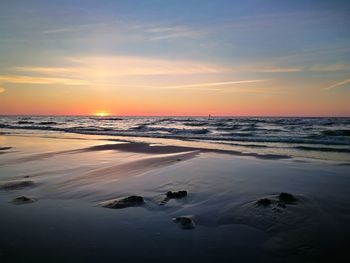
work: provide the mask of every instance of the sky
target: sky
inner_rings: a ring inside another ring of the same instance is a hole
[[[144,0],[49,0],[0,0],[0,114],[57,115],[89,115],[103,112],[115,115],[149,115],[184,116],[190,115],[237,116],[350,116],[350,1],[325,0],[215,0]]]

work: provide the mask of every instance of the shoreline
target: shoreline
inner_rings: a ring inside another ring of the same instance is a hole
[[[148,259],[159,263],[159,258],[166,258],[168,262],[176,262],[190,259],[203,262],[228,262],[235,260],[242,262],[308,262],[314,260],[321,262],[348,257],[344,238],[350,235],[350,229],[346,223],[349,216],[350,197],[348,193],[350,179],[347,175],[348,167],[318,161],[304,162],[293,159],[263,159],[250,156],[230,154],[219,151],[179,146],[142,143],[118,143],[98,139],[92,140],[57,139],[36,137],[2,136],[1,146],[13,147],[0,157],[4,165],[0,165],[0,187],[6,182],[32,181],[0,189],[1,234],[0,241],[0,258],[7,262],[81,261],[94,263],[98,258],[108,261],[120,258],[127,262],[141,262]],[[143,196],[143,205],[119,209],[110,209],[100,206],[104,202],[133,195]],[[257,207],[257,201],[266,197],[274,202],[281,192],[292,193],[299,202],[280,208],[273,203],[267,207]],[[189,230],[183,229],[171,219],[180,216],[192,216],[196,228]],[[168,200],[162,205],[168,191],[186,190],[188,194],[185,198]],[[15,204],[10,201],[19,196],[25,196],[34,200],[29,203]],[[44,246],[47,252],[39,252]],[[23,253],[15,253],[19,248]]]
[[[239,156],[248,156],[265,159],[291,159],[297,161],[316,161],[333,163],[341,165],[350,165],[350,154],[348,153],[348,149],[335,152],[327,150],[321,155],[317,155],[309,154],[318,149],[318,148],[313,149],[306,146],[295,146],[299,153],[289,151],[287,146],[287,151],[277,151],[269,149],[269,147],[256,145],[244,144],[236,144],[220,142],[200,141],[186,140],[182,139],[166,138],[144,137],[138,136],[134,137],[130,136],[120,136],[104,135],[86,134],[70,132],[59,133],[47,131],[43,133],[20,133],[16,134],[0,133],[0,136],[8,136],[31,137],[72,140],[85,140],[89,141],[93,140],[109,142],[126,143],[134,144],[163,145],[182,148],[187,148],[190,150],[199,150],[205,152],[214,152]],[[335,154],[334,157],[330,157],[331,154]],[[5,152],[0,151],[1,154]],[[76,137],[73,135],[79,135]],[[291,151],[294,148],[290,148]]]

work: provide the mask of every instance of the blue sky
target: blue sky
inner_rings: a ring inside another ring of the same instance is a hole
[[[350,70],[350,1],[277,1],[262,0],[248,1],[89,1],[29,1],[1,0],[0,5],[0,76],[1,100],[11,101],[23,91],[24,86],[32,90],[31,94],[37,94],[48,88],[61,92],[74,82],[66,80],[79,80],[79,92],[83,90],[85,82],[89,92],[108,93],[116,91],[124,92],[120,86],[131,84],[137,88],[129,87],[129,91],[138,92],[137,87],[146,86],[165,87],[209,84],[206,89],[220,89],[209,83],[227,83],[219,88],[235,89],[237,81],[254,81],[268,85],[273,90],[271,94],[284,92],[286,101],[293,95],[294,102],[291,106],[296,107],[299,97],[310,96],[310,103],[315,103],[311,111],[306,105],[304,111],[310,110],[310,114],[316,114],[318,107],[328,107],[322,114],[348,115],[350,110],[346,103],[349,98]],[[87,69],[93,63],[102,64],[110,67],[92,82],[88,75],[92,72]],[[120,73],[117,77],[108,71],[115,67]],[[230,113],[228,106],[218,112]],[[258,90],[254,85],[246,90]],[[0,109],[4,112],[19,112],[4,109]],[[220,96],[216,96],[219,106]],[[312,102],[317,96],[319,101]],[[101,75],[106,77],[101,82]],[[45,90],[44,95],[50,97]]]

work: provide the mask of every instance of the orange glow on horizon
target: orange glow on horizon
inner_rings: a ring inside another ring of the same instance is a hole
[[[99,117],[103,117],[110,116],[110,113],[106,111],[98,111],[96,112],[92,115]]]

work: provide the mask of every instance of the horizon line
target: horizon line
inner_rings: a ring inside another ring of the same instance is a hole
[[[0,117],[19,117],[23,116],[26,117],[30,116],[31,117],[83,117],[106,118],[110,118],[117,117],[121,118],[126,117],[209,117],[209,114],[205,115],[114,115],[102,116],[98,116],[91,114],[74,114],[76,115],[68,114],[69,115],[61,114],[0,114]],[[210,114],[210,118],[223,117],[230,118],[228,117],[241,118],[247,117],[254,118],[350,118],[350,115],[345,116],[339,115],[303,115],[305,116],[297,115],[214,115]]]

